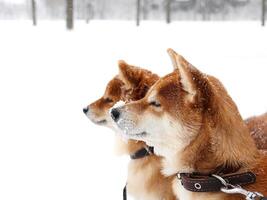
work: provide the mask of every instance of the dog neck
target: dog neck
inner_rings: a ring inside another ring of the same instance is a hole
[[[254,166],[258,157],[258,152],[254,143],[240,115],[236,113],[230,115],[232,116],[217,116],[217,122],[213,123],[209,123],[204,120],[202,126],[196,135],[196,136],[185,148],[177,150],[170,150],[163,152],[165,158],[163,162],[164,169],[163,173],[168,176],[177,173],[186,172],[188,173],[193,172],[210,173],[219,167],[238,169],[240,171],[249,169]]]

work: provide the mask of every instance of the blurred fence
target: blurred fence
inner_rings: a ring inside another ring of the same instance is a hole
[[[265,14],[266,0],[27,0],[23,3],[10,3],[6,0],[2,2],[0,1],[0,19],[8,19],[31,18],[35,26],[37,23],[37,19],[66,19],[68,28],[72,30],[75,19],[85,20],[88,24],[89,20],[96,19],[135,20],[138,26],[142,20],[166,20],[167,24],[173,21],[184,20],[257,20],[261,21],[262,26],[265,24]]]

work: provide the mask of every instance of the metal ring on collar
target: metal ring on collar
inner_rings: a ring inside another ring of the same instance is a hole
[[[224,180],[221,176],[213,174],[212,175],[212,176],[221,181],[222,184],[226,187],[230,186],[229,185],[225,180],[225,178]]]

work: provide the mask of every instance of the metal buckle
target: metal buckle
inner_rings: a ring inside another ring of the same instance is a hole
[[[178,180],[181,180],[181,174],[179,173],[177,173],[177,176]]]
[[[150,151],[150,150],[148,146],[147,145],[144,147],[149,154],[150,155],[154,154]]]
[[[220,190],[225,193],[230,194],[241,194],[245,196],[246,196],[246,200],[255,200],[257,196],[263,197],[263,195],[261,193],[248,191],[244,189],[239,185],[235,185],[237,186],[227,183],[222,177],[213,174],[212,176],[216,178],[221,181],[221,183],[225,186],[220,189]]]
[[[226,180],[221,177],[221,176],[213,174],[212,175],[212,176],[219,180],[225,187],[229,187],[227,186],[231,184],[229,184],[225,181]]]

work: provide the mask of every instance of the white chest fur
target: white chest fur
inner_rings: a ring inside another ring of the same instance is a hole
[[[162,200],[161,196],[163,196],[157,191],[149,191],[147,182],[148,183],[150,179],[153,175],[154,171],[153,172],[153,167],[149,165],[143,165],[143,163],[142,159],[138,159],[136,160],[131,160],[129,164],[128,170],[127,189],[128,193],[136,200]],[[151,165],[155,164],[152,161]]]

